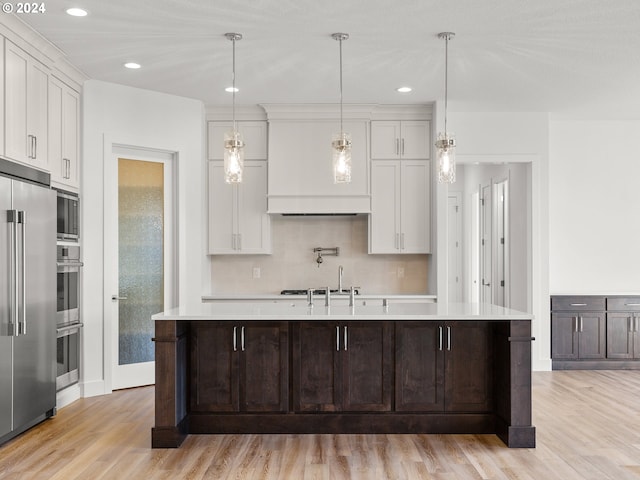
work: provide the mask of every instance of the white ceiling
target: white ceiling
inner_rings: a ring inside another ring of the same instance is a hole
[[[640,117],[640,0],[145,0],[47,0],[47,14],[23,15],[19,17],[64,51],[70,62],[91,78],[199,99],[207,105],[231,104],[231,95],[223,90],[231,84],[232,43],[223,36],[227,32],[239,32],[245,37],[236,44],[236,84],[241,91],[235,96],[237,105],[264,103],[335,103],[339,101],[339,44],[329,36],[335,32],[348,32],[351,38],[343,43],[345,103],[429,103],[444,96],[444,41],[437,38],[438,31],[454,31],[457,36],[449,44],[449,110],[546,111],[567,114],[596,114],[616,118]],[[86,18],[72,18],[63,12],[69,6],[81,6],[90,12]],[[127,70],[121,66],[129,60],[143,64],[141,70]],[[414,87],[410,94],[398,94],[394,88],[404,85]]]

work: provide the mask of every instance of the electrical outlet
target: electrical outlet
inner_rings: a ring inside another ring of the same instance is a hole
[[[261,276],[261,271],[260,267],[253,267],[253,274],[252,272],[253,279],[259,279]]]
[[[404,278],[405,274],[405,272],[404,267],[398,267],[397,270],[397,277],[400,278]]]

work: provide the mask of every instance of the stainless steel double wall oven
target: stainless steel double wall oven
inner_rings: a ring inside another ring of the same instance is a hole
[[[81,278],[82,266],[79,241],[79,199],[77,195],[68,192],[58,191],[57,198],[57,236],[58,240],[57,251],[57,311],[56,316],[57,338],[57,371],[56,386],[58,391],[78,382],[79,378],[79,364],[80,342],[82,322],[81,317]]]

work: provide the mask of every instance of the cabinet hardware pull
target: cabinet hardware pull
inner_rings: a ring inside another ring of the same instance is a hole
[[[33,159],[36,159],[37,157],[37,138],[34,134],[33,139]]]
[[[338,351],[340,350],[339,333],[339,326],[336,326],[336,351]]]
[[[237,328],[235,325],[233,328],[233,351],[236,352],[237,350]]]
[[[625,306],[640,306],[640,303],[625,303]]]
[[[347,343],[347,326],[344,326],[344,349],[346,352],[348,348]]]
[[[245,328],[243,325],[241,328],[241,351],[245,352]]]
[[[574,306],[587,306],[587,304],[585,303],[572,303],[569,305]]]
[[[577,334],[578,330],[578,318],[577,316],[575,317],[572,316],[572,327],[575,333],[576,332]],[[574,322],[575,320],[575,324]]]
[[[447,326],[447,350],[450,351],[451,349],[451,327],[449,326]]]
[[[438,343],[438,347],[439,351],[442,351],[443,349],[443,328],[444,327],[440,326],[438,328],[438,337],[439,335]]]
[[[402,138],[401,143],[401,154],[404,155],[405,151],[405,145],[404,138]]]
[[[581,316],[579,317],[580,323],[580,332],[583,332],[583,317]]]
[[[396,138],[396,155],[399,155],[400,154],[399,145],[399,140],[400,139]]]

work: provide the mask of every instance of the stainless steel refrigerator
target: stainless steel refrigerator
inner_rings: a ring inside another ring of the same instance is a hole
[[[0,445],[43,420],[55,414],[56,395],[56,194],[49,187],[50,175],[0,158]]]

